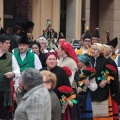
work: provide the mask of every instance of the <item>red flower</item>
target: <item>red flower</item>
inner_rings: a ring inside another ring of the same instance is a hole
[[[68,77],[72,75],[72,73],[70,69],[68,67],[64,66],[63,67],[63,68],[66,73]]]
[[[62,93],[69,93],[73,92],[72,88],[68,86],[62,86],[57,89]]]
[[[105,64],[107,65],[105,66],[107,70],[111,71],[112,72],[116,73],[116,68],[113,66],[109,64]]]
[[[82,70],[82,75],[86,76],[87,77],[92,77],[96,74],[96,70],[94,68],[90,67],[84,67],[86,68]]]
[[[85,70],[87,70],[91,72],[92,73],[97,71],[93,68],[91,67],[90,67],[85,67]]]

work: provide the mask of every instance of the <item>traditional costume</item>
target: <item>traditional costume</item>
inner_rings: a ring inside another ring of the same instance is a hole
[[[65,58],[61,58],[58,63],[58,66],[62,67],[66,66],[67,67],[72,71],[72,75],[70,77],[69,75],[69,80],[73,89],[75,89],[74,85],[73,87],[74,81],[74,77],[75,73],[77,70],[78,59],[74,50],[70,43],[64,41],[60,43],[60,45],[62,49],[63,50],[64,50],[67,55]],[[77,107],[77,105],[73,105],[72,109],[71,107],[70,110],[70,120],[73,120],[78,119],[79,120],[80,119],[78,115],[80,115],[76,112],[78,112]],[[66,113],[68,111],[66,111],[64,117],[68,116]],[[74,92],[76,92],[75,90]]]
[[[58,66],[62,67],[65,66],[69,68],[72,72],[72,74],[69,78],[71,85],[72,85],[74,79],[74,75],[77,69],[78,60],[75,52],[72,46],[67,42],[61,42],[61,48],[65,51],[68,56],[64,57],[66,58],[61,58],[58,62]]]
[[[91,90],[93,91],[97,89],[97,85],[95,81],[94,76],[96,73],[95,68],[94,71],[93,70],[94,69],[89,66],[91,66],[91,62],[89,57],[86,55],[78,55],[78,57],[79,61],[85,64],[86,68],[84,69],[79,69],[75,76],[75,79],[77,83],[77,91],[78,95],[77,96],[78,100],[78,104],[80,108],[81,114],[81,116],[82,120],[91,120],[93,119],[92,106],[90,91]],[[84,84],[84,80],[88,78],[90,81],[90,86],[88,86]],[[92,71],[95,73],[93,75]],[[89,68],[89,71],[88,69]]]
[[[117,37],[115,38],[109,42],[108,41],[107,45],[111,46],[115,49],[118,43],[118,38]],[[111,57],[114,61],[116,59],[119,54],[116,54],[115,52],[111,54],[113,55]]]
[[[96,58],[92,56],[91,59],[92,65],[95,69],[97,72],[96,76],[95,77],[97,85],[98,83],[98,87],[95,91],[91,91],[92,104],[93,114],[94,120],[113,120],[113,116],[112,105],[111,95],[110,93],[108,84],[106,84],[102,89],[100,86],[101,81],[104,80],[102,81],[106,80],[106,77],[105,79],[103,75],[104,73],[106,64],[108,64],[108,60],[102,55],[101,56],[102,50],[102,45],[98,43],[94,43],[92,46],[93,49],[97,49],[100,53],[100,55]]]
[[[35,68],[39,70],[42,68],[41,62],[40,61],[38,57],[35,53],[29,52],[28,50],[24,53],[20,53],[20,51],[19,51],[14,54],[17,60],[18,64],[20,68],[21,73],[22,72],[27,68]],[[26,33],[25,32],[20,40],[20,43],[18,44],[27,44],[28,46],[28,38]]]
[[[95,28],[95,33],[92,37],[92,44],[96,43],[100,43],[100,39],[99,28]]]
[[[110,91],[110,93],[112,97],[112,102],[113,114],[113,118],[114,120],[118,120],[119,119],[118,110],[118,105],[120,102],[120,95],[119,97],[120,93],[119,90],[119,86],[118,71],[117,66],[114,60],[111,59],[112,51],[110,47],[111,46],[105,45],[102,46],[104,47],[103,50],[104,48],[103,53],[105,52],[108,56],[104,56],[108,59],[110,65],[114,66],[114,67],[116,70],[116,74],[114,76],[114,80],[111,80],[109,85]]]
[[[13,88],[13,83],[11,87],[11,83],[13,82],[13,78],[8,79],[5,75],[5,74],[9,72],[13,72],[15,74],[15,78],[14,79],[18,77],[19,79],[20,75],[20,71],[19,67],[15,58],[11,53],[7,52],[5,53],[3,53],[0,57],[0,119],[13,119],[13,115],[12,117],[11,113],[14,112],[14,108],[12,109],[11,110],[13,111],[10,111],[10,109],[13,104],[13,96],[11,88]],[[0,34],[0,42],[4,42],[3,43],[7,40],[10,40],[8,36],[3,29],[1,29]]]
[[[91,55],[91,46],[87,46],[89,47],[86,49],[84,49],[81,45],[81,48],[75,51],[77,55],[79,54],[83,54],[87,53],[87,54]],[[91,36],[89,32],[89,31],[88,29],[85,33],[84,38],[83,36],[83,41],[86,39],[90,39],[91,41]]]

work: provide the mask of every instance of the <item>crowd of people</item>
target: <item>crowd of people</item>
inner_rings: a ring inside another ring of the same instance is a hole
[[[107,35],[107,43],[102,45],[101,41],[98,28],[95,29],[95,33],[92,37],[88,28],[82,36],[80,41],[76,43],[80,46],[76,49],[67,41],[61,32],[57,38],[57,33],[52,29],[50,21],[48,19],[47,29],[43,31],[43,36],[39,36],[37,40],[34,40],[32,33],[34,26],[34,22],[30,21],[22,28],[17,25],[13,28],[13,34],[8,35],[2,27],[0,30],[0,119],[5,120],[119,120],[120,89],[119,88],[120,83],[119,79],[120,67],[120,55],[115,53],[115,49],[118,43],[117,37],[110,41],[108,34]]]

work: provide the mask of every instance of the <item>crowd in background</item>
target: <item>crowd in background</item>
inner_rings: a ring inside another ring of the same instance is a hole
[[[75,40],[70,43],[66,41],[65,37],[61,31],[59,34],[52,28],[51,20],[47,20],[46,29],[44,30],[42,35],[38,36],[38,39],[34,40],[34,37],[32,33],[34,29],[34,23],[31,21],[27,22],[24,26],[14,25],[12,34],[8,34],[2,27],[0,33],[0,119],[7,120],[15,119],[16,120],[119,120],[120,89],[119,88],[120,83],[119,79],[120,67],[120,55],[115,52],[118,41],[117,37],[111,40],[109,32],[106,32],[106,44],[103,44],[102,45],[98,28],[95,29],[95,33],[92,37],[88,28],[87,28],[83,34],[80,40]]]

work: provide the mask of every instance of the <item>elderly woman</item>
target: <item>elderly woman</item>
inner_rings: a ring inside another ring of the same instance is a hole
[[[46,61],[45,62],[46,59],[46,54],[41,52],[40,48],[41,49],[40,43],[39,45],[39,42],[35,41],[34,41],[32,45],[32,52],[36,53],[38,56],[42,64],[42,67],[45,67],[46,66],[46,62],[45,64]]]
[[[16,92],[18,106],[15,112],[15,120],[47,120],[51,120],[51,99],[49,93],[45,87],[44,88],[43,82],[43,78],[42,76],[37,69],[29,68],[22,73],[22,81],[18,88]],[[26,94],[25,92],[26,90]]]
[[[109,63],[110,64],[115,67],[117,72],[116,73],[114,80],[110,81],[109,88],[110,88],[110,92],[112,97],[112,102],[113,114],[113,118],[116,119],[114,120],[119,119],[118,112],[118,105],[120,102],[120,98],[119,94],[120,96],[119,90],[118,71],[117,66],[114,60],[113,61],[111,57],[112,55],[112,50],[110,46],[103,44],[103,53],[104,57],[108,59]]]
[[[48,43],[45,37],[38,37],[40,38],[36,40],[40,43],[41,48],[41,52],[46,53],[50,52],[54,52],[54,50],[50,48],[48,48]]]
[[[51,102],[52,102],[51,106],[52,110],[51,112],[52,112],[51,120],[61,120],[61,107],[60,102],[57,96],[53,90],[55,88],[56,84],[56,79],[57,79],[55,75],[56,74],[51,73],[50,71],[44,70],[39,73],[41,73],[43,77],[43,81],[44,85],[49,91],[51,98]]]
[[[91,92],[92,103],[92,107],[93,111],[94,120],[113,120],[112,114],[113,116],[112,110],[111,95],[109,93],[108,83],[107,80],[102,77],[103,75],[102,76],[102,71],[105,71],[105,65],[108,64],[108,60],[104,57],[102,53],[103,51],[103,46],[99,43],[94,43],[92,46],[92,58],[91,56],[92,67],[94,67],[97,72],[96,77],[95,75],[96,82],[98,86],[98,87],[95,91]]]
[[[75,79],[77,83],[77,88],[79,105],[81,113],[81,116],[82,120],[93,120],[92,108],[90,91],[95,91],[97,89],[97,85],[95,80],[94,77],[94,75],[92,78],[86,79],[84,81],[84,87],[82,87],[83,85],[82,86],[79,84],[81,80],[82,83],[82,79],[78,76],[80,76],[81,73],[82,75],[83,70],[87,67],[91,67],[91,62],[90,58],[86,55],[78,55],[78,61],[79,59],[78,66],[78,71],[75,75]],[[86,87],[88,88],[85,88]]]
[[[60,99],[61,97],[59,90],[58,92],[58,87],[63,86],[63,85],[70,86],[70,83],[66,73],[65,73],[64,69],[58,66],[57,65],[57,56],[55,52],[49,52],[46,56],[46,61],[47,67],[42,68],[40,71],[44,70],[48,70],[55,74],[57,78],[56,88],[55,86],[54,90],[56,94],[57,94]]]

